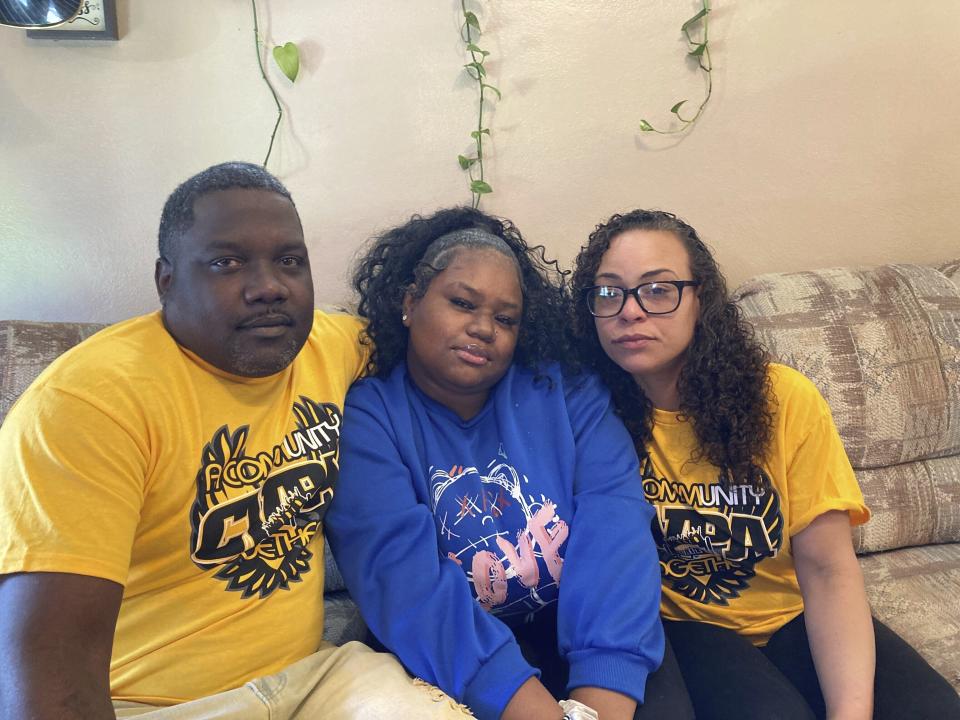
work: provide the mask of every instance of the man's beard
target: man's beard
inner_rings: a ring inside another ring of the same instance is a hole
[[[278,373],[287,367],[296,357],[304,343],[299,337],[289,337],[283,345],[267,355],[263,357],[245,350],[237,345],[233,345],[230,349],[229,355],[234,374],[246,377],[262,377]]]

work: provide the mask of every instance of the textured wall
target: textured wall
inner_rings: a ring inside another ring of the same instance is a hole
[[[678,140],[650,138],[636,132],[639,117],[662,122],[674,101],[702,93],[702,80],[684,65],[677,26],[697,8],[692,0],[605,1],[543,0],[471,2],[485,27],[491,79],[505,94],[492,119],[493,137],[487,173],[496,190],[483,207],[514,219],[527,236],[569,262],[592,225],[617,210],[646,206],[675,210],[697,227],[716,250],[733,283],[760,272],[894,261],[933,262],[960,255],[960,240],[953,219],[960,164],[955,121],[960,111],[960,10],[955,2],[716,0],[711,28],[715,67],[715,96],[695,132]],[[29,41],[21,31],[0,29],[0,318],[111,321],[155,307],[152,274],[156,224],[163,200],[177,182],[204,166],[226,159],[261,160],[274,118],[274,107],[254,64],[249,2],[244,1],[118,0],[122,38],[118,43]],[[458,71],[465,59],[457,35],[460,2],[356,0],[293,3],[262,0],[263,36],[275,42],[296,40],[304,53],[303,75],[294,87],[271,68],[288,111],[270,167],[289,184],[300,207],[313,257],[319,302],[347,298],[345,274],[352,255],[365,238],[413,213],[470,200],[455,155],[468,149],[476,92]]]

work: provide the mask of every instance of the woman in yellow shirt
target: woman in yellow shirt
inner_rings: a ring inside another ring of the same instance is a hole
[[[827,405],[813,384],[796,370],[770,362],[728,295],[725,278],[694,229],[668,212],[637,210],[613,217],[596,228],[576,260],[573,286],[581,295],[576,318],[584,354],[611,389],[615,404],[641,453],[641,478],[646,496],[657,510],[652,526],[660,557],[663,597],[661,609],[669,646],[663,668],[649,679],[646,695],[662,695],[697,718],[960,718],[960,700],[949,684],[889,628],[872,619],[849,528],[870,518]],[[875,675],[898,680],[875,684]]]

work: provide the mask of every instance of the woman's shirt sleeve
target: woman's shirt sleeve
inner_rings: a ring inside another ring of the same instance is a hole
[[[594,686],[620,692],[642,702],[647,675],[659,667],[665,646],[659,613],[661,580],[658,559],[651,531],[653,508],[644,498],[636,453],[631,438],[620,420],[614,414],[608,393],[592,375],[570,385],[567,390],[567,406],[576,445],[576,463],[574,479],[574,513],[560,587],[558,630],[560,649],[570,666],[569,687]]]
[[[783,437],[790,509],[789,533],[795,535],[807,527],[816,517],[830,510],[841,510],[849,513],[851,525],[864,524],[870,515],[832,416],[829,406],[813,383],[799,372],[785,366],[773,365],[771,369],[777,394],[779,419],[777,430]]]

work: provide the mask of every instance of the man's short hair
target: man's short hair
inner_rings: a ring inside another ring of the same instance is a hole
[[[199,198],[211,192],[233,189],[256,189],[270,191],[282,196],[294,204],[290,193],[282,183],[262,166],[245,162],[226,162],[209,167],[180,184],[171,194],[165,202],[161,216],[158,235],[159,256],[168,262],[172,261],[181,236],[191,228],[194,221],[194,205]]]

